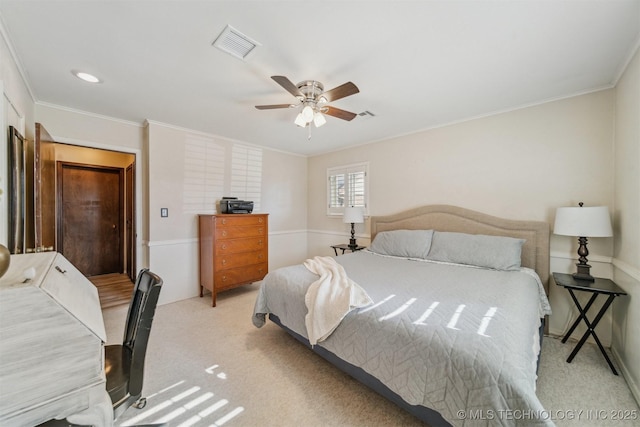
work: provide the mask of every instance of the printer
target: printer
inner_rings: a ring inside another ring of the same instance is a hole
[[[223,197],[220,203],[220,212],[224,214],[248,214],[252,213],[253,209],[253,201],[249,201],[239,200],[235,197]]]

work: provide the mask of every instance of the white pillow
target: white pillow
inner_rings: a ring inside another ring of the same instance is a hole
[[[391,231],[385,231],[377,233],[369,248],[370,251],[384,255],[413,258],[426,258],[430,250],[433,230],[395,230]]]
[[[430,252],[426,258],[430,260],[472,265],[500,270],[518,270],[521,266],[521,250],[525,240],[508,237],[470,234],[451,232],[443,232],[435,231],[433,237]]]

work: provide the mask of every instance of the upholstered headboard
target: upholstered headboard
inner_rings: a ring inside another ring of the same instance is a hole
[[[514,237],[526,240],[522,248],[522,266],[534,269],[539,276],[545,288],[547,295],[549,294],[549,278],[550,272],[549,259],[549,224],[541,221],[529,221],[505,219],[454,206],[444,205],[429,205],[386,216],[371,216],[371,241],[378,232],[401,229],[430,229],[442,231]]]

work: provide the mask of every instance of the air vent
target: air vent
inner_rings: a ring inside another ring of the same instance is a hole
[[[248,37],[229,25],[228,24],[225,28],[213,43],[214,46],[223,51],[230,54],[235,57],[242,60],[246,60],[247,58],[260,44]]]
[[[364,111],[358,114],[361,118],[366,118],[366,119],[370,118],[375,117],[375,114],[367,110],[368,111]]]

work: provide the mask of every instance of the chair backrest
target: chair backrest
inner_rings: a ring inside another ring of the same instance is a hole
[[[153,319],[163,281],[160,277],[146,269],[142,269],[138,274],[134,288],[133,294],[129,309],[123,340],[123,347],[127,347],[131,353],[131,360],[129,386],[129,393],[132,395],[140,394],[142,390],[145,357],[149,337]]]

